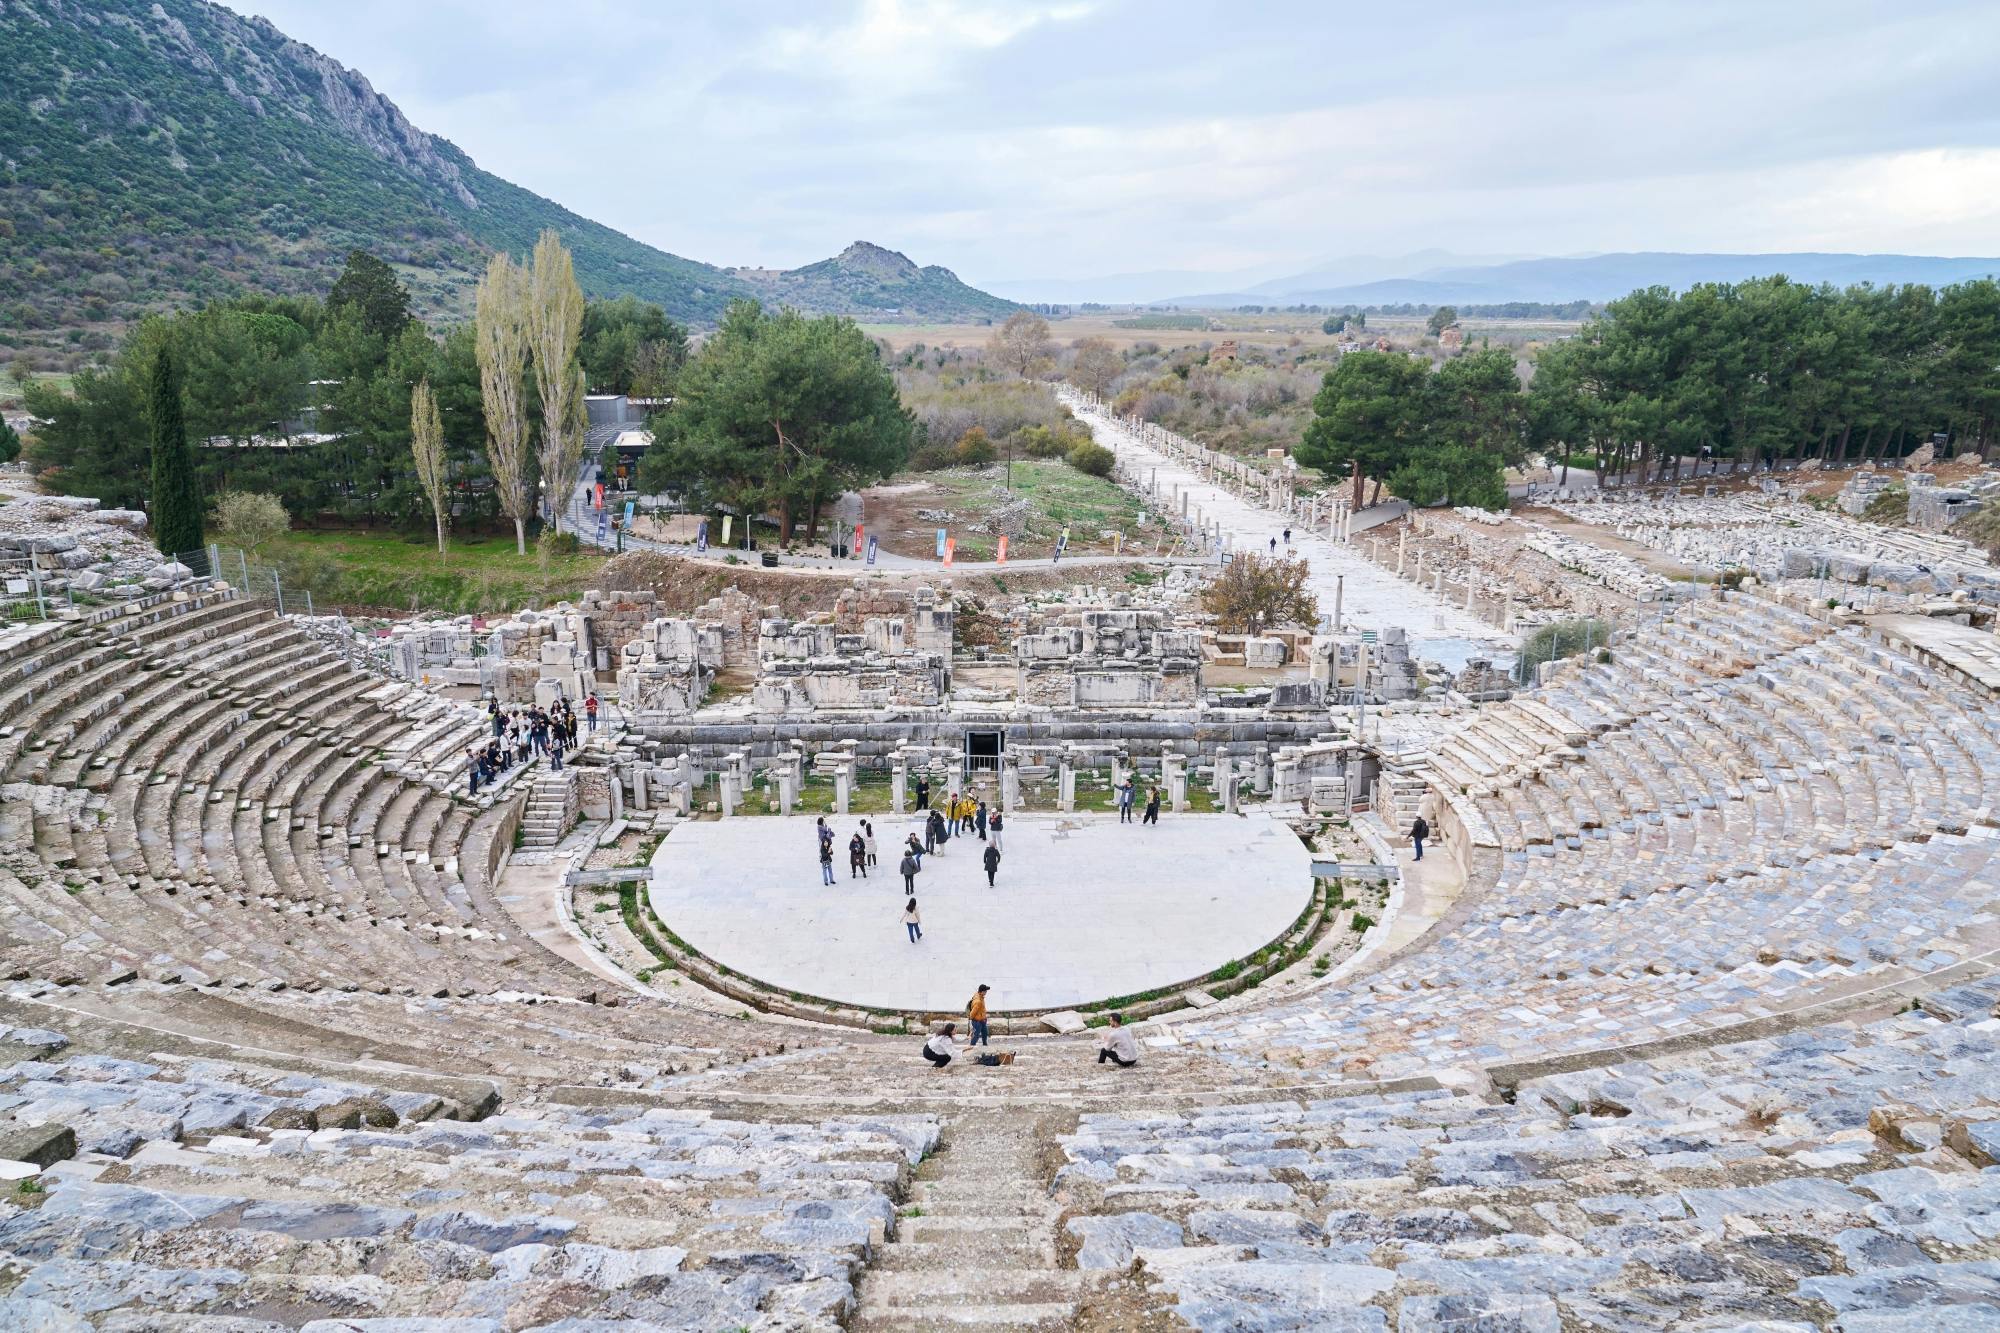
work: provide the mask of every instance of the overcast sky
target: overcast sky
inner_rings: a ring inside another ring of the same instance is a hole
[[[1299,0],[880,0],[688,5],[602,0],[241,0],[235,4],[364,73],[420,127],[453,140],[485,168],[654,245],[709,262],[796,267],[865,237],[979,283],[1155,270],[1285,274],[1337,256],[1443,248],[1463,254],[1571,254],[1623,250],[1835,250],[1996,255],[2000,236],[2000,3],[1797,1],[1388,5]]]

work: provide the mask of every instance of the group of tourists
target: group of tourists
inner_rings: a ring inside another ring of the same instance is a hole
[[[877,864],[877,850],[875,834],[870,821],[862,820],[848,841],[847,850],[851,879],[869,877],[869,869]],[[822,816],[816,823],[817,848],[824,884],[830,886],[835,883],[834,866],[835,833]]]
[[[1133,813],[1137,792],[1135,779],[1128,777],[1116,790],[1117,805],[1121,824],[1133,822]],[[1157,785],[1153,785],[1144,804],[1143,816],[1139,822],[1157,825],[1161,806],[1161,794]]]
[[[562,770],[565,754],[577,744],[577,716],[567,698],[559,698],[548,710],[534,704],[525,708],[502,709],[497,700],[489,701],[488,712],[491,734],[484,744],[466,748],[469,794],[476,795],[483,784],[490,786],[511,770],[546,755],[552,772]],[[594,729],[598,702],[593,694],[585,703],[586,716]]]
[[[1121,1013],[1113,1012],[1108,1016],[1107,1025],[1100,1036],[1096,1063],[1111,1063],[1122,1068],[1135,1067],[1140,1057],[1133,1032],[1126,1027]],[[927,1039],[921,1050],[922,1057],[938,1070],[950,1065],[958,1051],[956,1022],[947,1022]],[[981,983],[968,1004],[967,1011],[971,1034],[966,1049],[983,1046],[990,1048],[988,997],[991,986]],[[988,1054],[978,1059],[983,1064],[1011,1063],[1011,1056],[999,1057]]]

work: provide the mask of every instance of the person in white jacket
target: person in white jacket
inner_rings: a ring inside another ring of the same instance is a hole
[[[1101,1036],[1097,1062],[1101,1064],[1108,1060],[1121,1067],[1130,1068],[1138,1063],[1138,1049],[1134,1035],[1123,1023],[1122,1014],[1114,1012],[1109,1017],[1109,1024]]]
[[[948,1023],[925,1043],[922,1055],[936,1068],[942,1069],[951,1062],[957,1050],[954,1034],[956,1024]]]

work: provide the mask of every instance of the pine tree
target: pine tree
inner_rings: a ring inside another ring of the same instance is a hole
[[[150,417],[152,433],[151,483],[152,522],[156,544],[168,556],[200,551],[203,546],[203,518],[198,482],[184,422],[180,370],[172,348],[163,346],[154,359],[150,384]]]

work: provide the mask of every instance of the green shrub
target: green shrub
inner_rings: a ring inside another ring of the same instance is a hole
[[[1532,679],[1534,669],[1546,662],[1561,660],[1595,649],[1609,641],[1612,627],[1606,622],[1594,619],[1574,619],[1543,626],[1532,634],[1522,648],[1517,678],[1524,681]]]
[[[1097,477],[1108,477],[1112,471],[1115,459],[1112,451],[1093,442],[1077,444],[1065,457],[1069,465],[1085,474]]]
[[[953,464],[961,466],[982,466],[992,463],[998,455],[993,443],[983,428],[974,426],[964,433],[952,448],[951,457]]]
[[[911,471],[938,471],[953,465],[953,450],[951,446],[928,444],[913,451],[909,458],[907,466]]]

